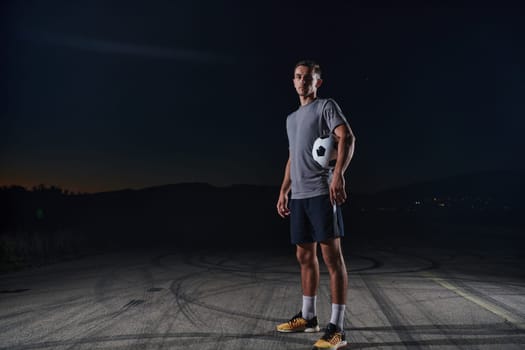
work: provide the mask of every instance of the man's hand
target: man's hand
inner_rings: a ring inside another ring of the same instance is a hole
[[[288,207],[288,195],[286,194],[281,193],[278,200],[277,207],[277,211],[279,215],[283,218],[284,218],[289,215],[290,215],[290,211]]]
[[[330,186],[330,200],[333,206],[334,204],[341,205],[346,201],[347,197],[345,190],[345,181],[343,176],[339,173],[334,173]]]

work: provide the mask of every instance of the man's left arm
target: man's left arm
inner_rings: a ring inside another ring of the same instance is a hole
[[[345,189],[345,183],[344,174],[354,154],[355,142],[355,137],[349,125],[345,123],[336,127],[333,132],[338,140],[337,159],[334,169],[332,181],[330,185],[330,199],[333,204],[340,205],[346,201],[347,197]]]

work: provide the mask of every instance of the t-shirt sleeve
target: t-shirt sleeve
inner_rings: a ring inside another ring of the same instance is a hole
[[[289,115],[286,119],[285,128],[286,132],[286,136],[288,144],[288,148],[290,151],[290,118]]]
[[[323,109],[323,118],[330,132],[333,132],[336,127],[342,124],[349,125],[339,106],[334,100],[328,99]]]

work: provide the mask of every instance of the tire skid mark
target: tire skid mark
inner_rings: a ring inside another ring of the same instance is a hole
[[[184,298],[182,286],[185,281],[190,279],[194,277],[195,273],[191,273],[178,279],[173,281],[169,288],[175,298],[175,300],[179,310],[194,327],[199,327],[198,323],[201,321],[197,318],[199,317],[194,316],[194,312],[190,308],[186,299]]]
[[[371,265],[366,267],[348,270],[348,274],[372,274],[383,275],[403,273],[415,273],[438,268],[440,264],[433,260],[418,255],[410,254],[402,254],[411,258],[416,258],[426,263],[425,266],[403,270],[389,271],[373,271],[385,266],[384,262],[376,258],[362,255],[356,255],[358,258],[370,261]],[[220,271],[243,277],[247,277],[246,275],[254,270],[245,267],[245,264],[241,264],[225,266],[217,266],[202,257],[199,261],[189,259],[188,263],[195,267],[206,268],[215,271]],[[285,275],[290,275],[294,276],[298,275],[298,271],[267,270],[269,269],[260,268],[257,272],[259,273]],[[402,255],[398,253],[387,250],[382,250],[390,254]],[[320,275],[328,275],[328,271],[321,271]],[[350,261],[349,257],[345,255],[345,261]],[[269,281],[270,279],[263,277],[262,279]],[[278,280],[282,282],[286,280]]]
[[[65,323],[61,323],[60,326],[46,333],[39,337],[33,339],[33,341],[37,341],[41,339],[47,339],[51,337],[55,334],[57,334],[61,332],[69,326],[75,324],[76,320],[74,317],[67,317],[66,315],[67,319]],[[75,315],[82,315],[83,318],[92,315],[96,314],[99,310],[93,310],[93,306],[86,302],[80,306],[79,310],[75,310]],[[82,322],[78,322],[78,324],[82,324]],[[74,312],[71,310],[70,314]]]
[[[97,310],[93,308],[93,304],[89,307],[93,310],[92,311],[86,314],[81,322],[79,322],[79,325],[88,325],[92,323],[97,323],[105,321],[108,316],[112,316],[115,313],[120,311],[116,310],[118,311],[113,311],[109,313],[104,314],[100,314],[100,310]]]
[[[175,298],[175,301],[177,308],[184,317],[195,327],[199,327],[199,323],[204,324],[182,297],[183,291],[182,287],[184,283],[201,274],[203,270],[207,271],[209,269],[200,267],[201,272],[190,272],[172,280],[168,289]],[[171,253],[167,253],[156,257],[151,260],[154,265],[160,268],[170,271],[175,270],[170,265],[166,265],[162,260],[170,256],[178,256],[177,254]],[[191,260],[191,255],[182,255],[181,263],[184,265],[192,265],[187,263]]]
[[[284,319],[263,316],[241,311],[236,311],[229,308],[223,307],[216,305],[206,303],[201,300],[196,296],[193,295],[192,291],[188,291],[187,293],[181,292],[178,297],[186,303],[189,303],[198,306],[202,307],[211,311],[222,313],[228,316],[238,316],[247,318],[252,319],[262,320],[274,322],[280,322]]]
[[[143,300],[146,301],[153,299],[155,299],[155,295],[152,295],[149,291],[155,284],[155,278],[151,270],[152,267],[158,267],[158,265],[153,264],[150,258],[149,262],[145,262],[140,268],[142,278],[143,292]],[[147,331],[152,329],[156,330],[159,326],[161,321],[165,319],[170,310],[166,308],[162,313],[160,317],[158,317],[162,320],[157,320],[153,326],[145,322],[141,322],[141,326],[137,331],[142,334],[149,332]],[[140,346],[147,349],[152,340],[147,338],[146,341],[137,341],[135,344]],[[147,318],[145,314],[146,310],[146,306],[141,308],[142,314],[142,320],[146,320]]]
[[[450,283],[447,278],[440,277],[434,274],[427,274],[429,273],[423,275],[438,284],[466,300],[501,318],[503,318],[505,322],[520,330],[525,330],[524,313],[501,302],[479,291],[472,287],[460,282]],[[448,275],[445,271],[443,274]]]
[[[403,256],[417,259],[424,262],[426,266],[418,267],[416,268],[402,269],[394,271],[372,271],[360,272],[357,274],[364,275],[388,275],[406,273],[416,273],[424,271],[433,270],[438,268],[442,265],[440,263],[432,259],[426,257],[411,253],[405,253],[397,251],[386,249],[377,249],[375,251],[384,252],[392,256]],[[383,262],[381,266],[382,267],[386,264]],[[414,260],[411,260],[412,265]],[[370,259],[376,259],[375,257]]]
[[[18,317],[28,313],[32,313],[34,311],[32,310],[25,310],[21,311],[17,311],[6,314],[0,316],[0,321],[8,320],[9,319]],[[0,332],[2,329],[0,325],[0,327]]]
[[[112,305],[106,305],[106,301],[112,297],[105,297],[105,296],[109,290],[114,293],[117,290],[126,290],[130,289],[125,287],[119,288],[109,288],[118,280],[117,275],[117,270],[125,270],[130,265],[122,264],[118,266],[115,266],[110,270],[102,275],[95,284],[94,291],[95,302],[105,308],[109,313],[102,318],[99,322],[90,324],[85,328],[80,329],[76,334],[81,336],[67,349],[75,349],[84,338],[97,335],[106,330],[108,325],[111,324],[131,309],[127,307],[122,307],[116,310],[112,310]],[[142,302],[142,307],[145,307]]]
[[[470,324],[441,324],[441,326],[449,332],[447,333],[462,335],[468,334],[469,335],[475,335],[486,334],[487,332],[491,332],[496,335],[521,335],[525,336],[525,331],[517,330],[501,322],[496,323]],[[391,332],[395,330],[401,330],[401,327],[397,326],[362,326],[360,327],[344,328],[349,330],[363,332]],[[413,332],[421,331],[430,334],[439,334],[434,325],[424,324],[426,325],[412,325],[402,326],[404,329],[408,329]]]
[[[90,332],[89,336],[93,336],[99,334],[105,330],[107,326],[107,324],[115,320],[130,309],[125,305],[121,308],[119,310],[113,311],[109,314],[110,318],[108,320],[107,315],[102,315],[102,323],[98,323],[87,332]],[[103,290],[108,289],[107,285],[110,285],[109,281],[113,282],[117,279],[115,278],[116,268],[99,280],[95,286],[95,294],[97,297],[97,301],[108,310],[109,309],[105,304],[101,303],[109,298],[100,298],[104,294]],[[152,284],[153,277],[149,271],[144,272],[144,263],[134,265],[142,269],[146,280],[143,284],[151,286]],[[111,289],[112,293],[116,290],[126,290],[130,288],[124,286],[123,288]],[[143,301],[147,300],[145,288],[143,294]],[[142,309],[144,313],[144,302],[139,302],[142,305]],[[78,345],[75,343],[71,348],[74,348]],[[120,267],[126,269],[126,264]],[[80,338],[84,339],[85,337]]]
[[[115,335],[109,336],[88,337],[78,340],[65,340],[49,341],[26,344],[15,345],[11,345],[7,347],[0,347],[0,350],[28,350],[63,347],[68,346],[95,345],[95,344],[134,340],[139,341],[145,339],[160,339],[164,338],[176,340],[176,343],[169,345],[175,347],[191,345],[195,345],[197,338],[200,344],[202,341],[215,343],[219,340],[224,342],[244,339],[266,341],[274,343],[284,343],[300,345],[311,345],[311,341],[304,338],[287,337],[277,334],[273,331],[265,331],[267,332],[245,333],[227,333],[199,332],[147,333]]]
[[[352,269],[353,268],[348,269],[348,275],[353,274],[360,273],[364,271],[374,270],[379,268],[383,266],[384,264],[383,262],[373,257],[369,257],[362,255],[355,254],[353,255],[344,257],[345,261],[350,261],[350,257],[357,257],[362,259],[363,260],[367,260],[371,262],[371,265],[360,268]]]
[[[378,342],[364,342],[366,343],[350,342],[350,349],[361,349],[372,348],[370,349],[385,348],[390,349],[395,347],[404,346],[410,349],[416,347],[420,348],[422,346],[425,348],[438,348],[447,346],[447,341],[440,339],[431,339],[427,340],[423,340],[410,342],[411,341],[403,341],[402,343],[394,341]],[[501,346],[510,345],[520,345],[525,344],[525,338],[518,336],[507,336],[505,337],[500,337],[488,339],[457,339],[457,342],[471,349],[479,349],[479,347],[485,348],[489,345],[494,345],[489,349],[506,349]]]
[[[149,262],[146,262],[140,266],[140,269],[143,282],[143,288],[142,299],[144,303],[148,301],[150,294],[146,291],[154,286],[154,277],[149,267]],[[144,322],[141,322],[140,333],[144,333],[146,326]],[[145,320],[146,318],[144,315],[146,308],[145,305],[139,309],[142,311],[142,319]]]
[[[408,323],[401,312],[392,306],[394,304],[387,296],[377,284],[373,277],[368,277],[362,276],[362,280],[372,296],[379,306],[382,312],[389,322],[391,326],[395,326],[394,330],[404,346],[417,349],[421,349],[420,342],[412,337],[410,331],[410,327],[403,325]]]
[[[265,346],[264,349],[282,348],[283,344],[288,344],[291,346],[300,346],[306,348],[311,347],[311,341],[303,338],[281,338],[275,335],[245,334],[234,335],[236,334],[208,335],[202,333],[198,335],[189,336],[185,334],[178,336],[171,333],[165,336],[169,340],[164,344],[171,349],[188,349],[197,342],[202,348],[204,344],[212,344],[211,348],[216,349],[218,345],[226,344],[226,348],[232,348],[232,345],[225,343],[236,341],[241,339],[245,339],[265,343],[258,346]],[[149,334],[143,335],[139,334],[139,338],[133,336],[95,337],[90,339],[86,339],[81,345],[90,345],[99,349],[104,349],[111,350],[116,348],[114,342],[134,340],[138,342],[143,339],[159,339],[162,335],[153,336]],[[525,338],[517,336],[512,336],[508,337],[501,337],[490,339],[466,339],[461,341],[462,344],[474,348],[490,346],[491,345],[498,349],[503,349],[505,345],[521,345],[525,344]],[[17,345],[6,347],[0,347],[0,350],[27,350],[54,349],[61,346],[66,346],[70,344],[66,341],[46,341],[48,342],[25,344],[27,345]],[[406,344],[394,341],[388,341],[384,342],[351,342],[347,349],[373,349],[392,348],[402,346]],[[413,344],[408,343],[409,347],[413,345],[421,345],[427,347],[436,347],[447,345],[438,339],[424,340]],[[105,348],[100,346],[104,344],[108,344]],[[137,349],[144,349],[140,345]],[[131,347],[127,346],[124,348],[128,349]]]
[[[30,345],[26,343],[8,347],[16,350],[53,348],[67,345],[71,349],[80,346],[85,347],[92,343],[94,348],[103,345],[110,349],[113,341],[137,341],[128,348],[168,347],[173,348],[190,347],[196,344],[216,344],[220,347],[231,348],[229,342],[234,341],[251,346],[250,340],[264,341],[265,348],[282,348],[283,343],[311,346],[311,340],[282,336],[273,332],[256,333],[190,332],[171,332],[172,326],[180,316],[188,320],[190,324],[201,330],[205,324],[200,318],[205,314],[200,308],[235,318],[248,318],[250,323],[256,330],[262,321],[279,322],[283,319],[270,318],[260,314],[233,311],[221,305],[212,305],[208,302],[217,302],[215,296],[224,295],[229,296],[231,292],[253,288],[260,286],[264,293],[258,295],[258,303],[263,300],[262,304],[271,302],[274,286],[285,287],[299,282],[284,277],[299,276],[299,271],[280,271],[277,267],[289,265],[292,260],[282,264],[266,264],[267,260],[258,258],[250,261],[248,257],[232,253],[226,256],[202,255],[185,255],[182,262],[178,261],[179,254],[170,254],[156,256],[150,261],[153,265],[179,277],[166,279],[170,283],[169,292],[165,293],[174,307],[166,309],[154,323],[145,325],[135,333],[112,336],[99,336],[115,319],[124,317],[123,323],[127,321],[125,312],[129,308],[124,308],[123,312],[114,311],[91,321],[103,321],[93,327],[82,330],[84,336],[77,340],[69,339],[62,341],[41,341],[32,337]],[[368,348],[388,346],[418,348],[422,346],[439,346],[464,345],[469,346],[493,344],[525,344],[525,333],[509,328],[501,331],[506,337],[487,339],[436,339],[418,340],[411,338],[407,330],[416,331],[426,329],[431,333],[448,335],[456,329],[463,330],[465,326],[455,327],[458,325],[403,326],[401,321],[407,323],[398,304],[393,307],[390,299],[377,280],[366,275],[399,274],[410,272],[419,272],[419,260],[425,260],[423,271],[440,267],[432,264],[432,260],[415,255],[386,250],[390,254],[418,258],[411,264],[417,268],[409,271],[379,271],[386,264],[378,259],[355,254],[352,257],[371,261],[371,265],[348,271],[352,274],[361,276],[367,289],[375,288],[378,296],[370,293],[383,311],[384,303],[388,304],[393,321],[385,315],[392,327],[367,327],[371,331],[383,330],[397,333],[401,341],[365,343],[351,343],[351,348]],[[111,281],[100,282],[100,299],[94,298],[107,309],[115,309],[114,304],[104,304],[116,297],[122,297],[122,291],[130,288],[111,288]],[[139,283],[149,287],[155,284],[154,276],[147,267],[142,266],[143,282]],[[160,333],[155,332],[161,323],[166,326],[166,320],[171,323],[167,331]],[[90,307],[83,296],[84,300],[71,305],[79,305],[80,310]],[[164,259],[170,256],[178,257],[175,263],[167,264]],[[23,311],[18,314],[14,313],[5,316],[9,318],[16,318],[30,311]],[[418,309],[424,306],[418,304],[416,298],[405,295],[408,299],[415,300],[414,304]],[[142,291],[144,300],[155,293],[146,293],[146,288]],[[434,323],[436,319],[426,315],[423,308],[421,313]],[[84,317],[96,314],[97,310],[87,314],[81,311]],[[358,331],[367,331],[365,327],[351,329]],[[240,278],[240,283],[232,284],[230,280],[239,281],[236,277]],[[410,278],[422,278],[416,275],[411,276],[401,275]],[[272,273],[283,278],[272,278]],[[55,309],[64,308],[54,303]],[[181,275],[189,270],[194,272]],[[169,266],[177,265],[175,270]],[[463,278],[457,281],[468,281]],[[402,288],[396,289],[404,293]],[[408,336],[400,337],[400,333]]]
[[[442,335],[446,337],[446,339],[443,339],[443,345],[454,346],[460,349],[464,349],[459,340],[450,337],[448,327],[445,325],[440,324],[440,320],[430,312],[426,308],[422,306],[419,300],[418,300],[404,289],[400,288],[395,288],[397,292],[401,294],[407,299],[411,305],[415,306],[418,311],[425,316],[427,320],[429,320],[431,324],[429,329],[432,330],[432,327],[439,331],[438,335]]]
[[[159,317],[158,317],[147,324],[145,322],[142,328],[142,333],[147,334],[149,330],[153,332],[157,330],[162,325],[169,323],[168,332],[171,330],[173,324],[177,321],[178,317],[181,313],[176,311],[173,316],[173,312],[177,310],[176,301],[170,298],[170,306],[165,307]],[[165,271],[172,272],[173,270],[166,266],[161,262],[162,259],[173,254],[164,254],[152,257],[149,262],[149,266],[144,266],[143,269],[144,276],[149,285],[147,286],[151,286],[155,283],[155,279],[151,271],[151,267]],[[144,339],[137,339],[138,348],[148,348],[148,344],[156,339],[147,338],[145,342]],[[165,340],[162,336],[155,345],[158,349],[162,349]],[[160,299],[164,293],[158,295]],[[165,295],[167,296],[171,295],[170,293]]]
[[[525,294],[525,285],[518,282],[504,281],[497,280],[481,279],[475,279],[468,277],[456,276],[450,274],[446,277],[448,281],[453,281],[456,283],[464,282],[483,283],[489,283],[497,285],[502,285],[521,294]],[[445,272],[442,268],[440,271]]]
[[[476,279],[468,277],[452,276],[446,278],[448,279],[446,280],[453,281],[471,282],[478,283],[489,283],[502,286],[509,287],[509,289],[515,290],[516,293],[521,294],[525,294],[525,285],[515,282],[497,280],[483,279]],[[407,279],[410,278],[419,279],[421,278],[421,274],[427,271],[418,271],[421,273],[408,274],[403,274],[403,278]],[[374,275],[376,274],[370,273],[362,273],[362,275]],[[439,268],[439,271],[446,271],[442,268]],[[355,274],[360,276],[360,273]],[[404,273],[403,271],[399,273]]]
[[[155,320],[153,324],[149,325],[147,328],[151,330],[153,334],[157,330],[158,330],[160,325],[167,325],[166,330],[163,334],[170,334],[173,326],[178,319],[178,316],[182,313],[176,313],[173,317],[169,314],[174,311],[169,308],[165,308],[165,311]],[[163,335],[159,340],[156,345],[157,345],[157,349],[163,349],[164,345],[169,339],[169,337]],[[153,339],[150,339],[149,342],[153,341]],[[146,327],[143,328],[146,330]]]
[[[475,288],[464,283],[460,281],[454,282],[461,288],[465,290],[471,294],[479,298],[497,306],[511,313],[516,315],[525,320],[525,313],[502,302],[480,291]]]
[[[84,303],[84,301],[80,300],[84,297],[69,297],[62,300],[58,300],[52,303],[42,306],[37,309],[26,310],[10,314],[9,318],[15,317],[27,314],[24,318],[12,320],[0,326],[0,332],[4,333],[20,326],[31,322],[35,320],[35,315],[37,316],[36,318],[40,319],[48,314],[53,313],[57,310],[63,309],[65,305],[66,306],[74,306],[79,305]]]
[[[269,288],[265,291],[264,288],[258,288],[258,292],[263,293],[263,297],[262,300],[258,304],[263,306],[263,307],[267,305],[271,305],[274,294],[275,289],[273,288]],[[255,323],[254,321],[253,329],[258,329],[262,328],[263,329],[267,327],[260,326],[262,327],[259,326],[262,320],[261,317],[257,317],[259,318],[255,318]],[[259,314],[262,315],[265,313],[259,307]]]
[[[194,295],[200,299],[207,298],[213,296],[223,294],[234,291],[237,291],[242,289],[249,288],[256,286],[261,283],[257,281],[255,282],[249,282],[234,284],[226,286],[215,288],[203,289]],[[186,296],[188,293],[183,294]]]
[[[197,298],[203,288],[203,286],[209,283],[208,278],[203,278],[203,276],[199,276],[199,278],[195,278],[191,280],[189,288],[186,288],[181,291],[181,296],[184,301],[185,306],[191,313],[194,318],[197,319],[200,324],[201,328],[209,329],[210,326],[206,324],[206,322],[200,317],[202,313],[196,311],[194,305],[185,301],[186,294],[190,293],[194,294]]]
[[[225,314],[227,316],[237,316],[251,319],[262,320],[273,322],[282,322],[287,321],[282,318],[278,318],[262,316],[246,312],[238,311],[233,310],[215,305],[205,303],[196,299],[189,297],[187,297],[186,301],[193,304],[204,308],[213,311]]]
[[[243,278],[251,279],[251,282],[243,283],[225,287],[213,288],[206,290],[202,288],[198,290],[192,289],[187,287],[183,289],[181,284],[192,278],[197,279],[201,276],[193,273],[188,275],[185,279],[176,284],[171,284],[170,289],[175,296],[180,309],[189,320],[194,322],[192,316],[185,307],[189,304],[195,305],[213,311],[225,314],[229,316],[238,316],[258,320],[264,320],[274,322],[280,322],[282,319],[271,318],[240,311],[236,311],[216,305],[209,304],[201,300],[203,298],[220,294],[220,289],[223,289],[223,294],[232,290],[237,290],[251,287],[258,284],[257,277],[252,272],[248,271],[241,265],[230,267],[224,269],[220,267],[218,269],[222,271],[227,270],[227,276],[231,276],[235,272],[241,271]],[[214,268],[203,264],[195,264],[195,265],[206,269],[207,273]],[[231,260],[222,259],[220,263],[224,264]],[[205,279],[203,283],[208,283]]]
[[[225,260],[221,260],[221,266],[216,265],[212,262],[208,261],[209,257],[200,256],[200,259],[192,258],[188,258],[187,263],[195,267],[197,267],[211,271],[218,271],[240,277],[245,278],[249,278],[255,275],[257,280],[269,282],[276,282],[288,284],[294,284],[298,282],[292,281],[288,278],[280,278],[266,277],[271,274],[289,276],[300,276],[300,270],[293,271],[271,270],[254,262],[249,268],[246,267],[247,263],[241,261],[233,265],[224,266]],[[351,274],[359,273],[362,271],[373,270],[383,266],[382,262],[372,257],[367,257],[361,255],[357,257],[371,262],[370,266],[366,266],[362,268],[353,269],[349,269],[348,273]],[[321,271],[319,275],[328,276],[328,271]]]
[[[229,316],[237,316],[246,318],[276,322],[281,322],[283,319],[262,316],[240,311],[236,311],[216,305],[209,304],[201,299],[214,295],[225,293],[231,290],[238,290],[244,288],[248,288],[263,281],[277,283],[282,280],[270,279],[264,276],[270,272],[266,270],[261,277],[263,269],[258,262],[251,264],[250,268],[246,268],[246,264],[225,264],[231,261],[225,258],[220,259],[220,267],[209,261],[209,256],[188,257],[184,260],[193,266],[208,270],[218,270],[228,275],[236,275],[244,278],[253,279],[254,282],[243,283],[215,290],[211,289],[198,292],[184,288],[185,292],[179,291],[177,297],[189,303],[205,308],[209,310],[225,314]],[[376,269],[384,263],[376,259],[360,256],[360,258],[372,261],[371,266],[364,269]],[[294,272],[272,271],[269,273],[282,274],[292,274],[299,277],[299,272]],[[289,279],[284,281],[294,284],[299,283],[296,281],[290,281]]]
[[[108,325],[112,323],[129,310],[127,307],[122,309],[114,312],[110,314],[105,317],[99,322],[80,330],[76,335],[81,335],[79,339],[73,341],[73,344],[66,349],[75,349],[82,343],[84,339],[97,335],[106,330]]]

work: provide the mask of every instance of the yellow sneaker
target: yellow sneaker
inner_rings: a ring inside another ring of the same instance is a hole
[[[329,323],[326,328],[325,333],[313,346],[313,350],[334,350],[342,348],[348,345],[347,344],[344,331],[342,330],[338,330],[336,325]]]
[[[320,328],[318,324],[318,321],[316,316],[309,320],[304,319],[302,316],[302,310],[297,315],[293,316],[288,322],[277,325],[277,331],[282,332],[305,332],[309,333],[314,332],[319,332]]]

